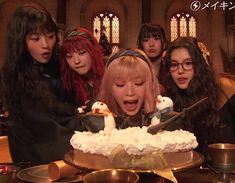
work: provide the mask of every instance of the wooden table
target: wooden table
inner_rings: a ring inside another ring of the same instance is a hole
[[[208,169],[206,171],[202,171],[197,167],[193,167],[195,168],[188,169],[181,172],[174,172],[174,174],[179,183],[212,183],[213,179],[217,176],[219,176],[220,175]],[[166,180],[163,179],[153,174],[140,174],[140,179],[139,183],[170,183],[170,181]],[[0,176],[0,182],[3,183],[22,183],[24,182],[20,180],[16,177],[13,177],[12,179],[5,177],[5,179],[4,180],[4,176]],[[229,176],[235,180],[235,174],[232,174]]]

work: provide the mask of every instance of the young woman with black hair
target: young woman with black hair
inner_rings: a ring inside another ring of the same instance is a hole
[[[166,68],[167,72],[165,86],[167,94],[174,102],[174,111],[181,111],[182,109],[191,105],[197,101],[205,97],[208,97],[207,101],[186,114],[182,124],[184,129],[194,133],[196,136],[199,143],[197,150],[207,156],[208,144],[213,143],[235,143],[235,87],[230,84],[229,90],[224,87],[233,82],[225,78],[218,78],[209,63],[209,52],[204,45],[192,37],[179,37],[171,43],[168,46],[166,53]]]
[[[37,5],[30,4],[24,5],[16,9],[10,20],[8,28],[6,60],[2,72],[2,76],[5,100],[9,114],[8,126],[9,125],[8,135],[11,153],[14,162],[26,162],[47,163],[54,160],[62,159],[65,153],[71,149],[69,140],[75,130],[84,130],[79,120],[76,116],[75,108],[61,102],[59,98],[60,88],[59,64],[56,51],[58,41],[57,36],[58,28],[52,16],[43,8]]]

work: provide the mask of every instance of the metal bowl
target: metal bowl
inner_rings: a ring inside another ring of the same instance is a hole
[[[212,166],[218,170],[222,172],[230,172],[234,170],[235,170],[235,144],[223,143],[214,143],[216,144],[211,144],[208,146],[209,148],[210,153],[211,157]]]
[[[111,183],[135,183],[139,180],[139,176],[135,172],[126,170],[116,169],[104,169],[102,170],[94,171],[88,174],[83,177],[83,181],[86,183],[102,183],[106,182]]]
[[[0,182],[10,182],[14,179],[16,172],[16,167],[12,165],[0,165]]]

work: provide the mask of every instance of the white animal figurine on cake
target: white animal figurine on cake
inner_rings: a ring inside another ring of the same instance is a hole
[[[112,130],[116,128],[116,124],[115,121],[114,116],[110,111],[108,108],[108,107],[105,103],[98,101],[96,102],[92,105],[91,111],[92,110],[91,112],[95,114],[100,114],[104,115],[104,131],[108,131]]]
[[[150,126],[156,125],[156,124],[160,123],[161,114],[166,112],[170,112],[173,111],[173,100],[172,102],[171,98],[162,96],[158,94],[156,102],[156,107],[157,111],[155,115],[152,117]]]
[[[83,108],[82,107],[78,107],[77,110],[78,113],[80,114],[84,114],[85,112]]]

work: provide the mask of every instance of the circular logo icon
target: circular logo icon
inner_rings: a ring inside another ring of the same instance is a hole
[[[196,11],[200,9],[201,5],[202,4],[198,1],[193,1],[190,6],[190,8],[192,11]]]

